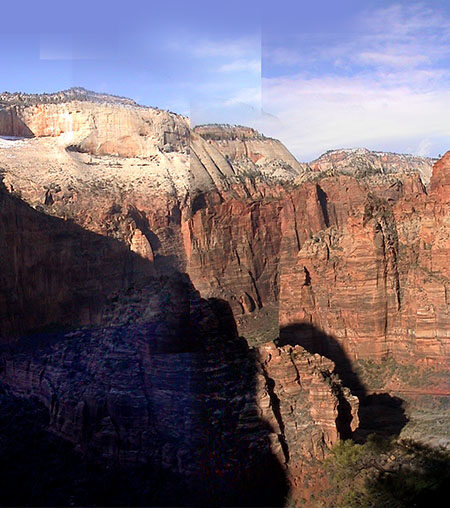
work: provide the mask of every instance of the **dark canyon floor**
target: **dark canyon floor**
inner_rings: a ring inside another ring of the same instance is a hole
[[[333,506],[326,493],[329,486],[324,464],[343,442],[370,445],[373,433],[385,438],[412,439],[419,446],[445,450],[449,445],[449,345],[450,151],[439,160],[360,149],[331,150],[311,163],[299,163],[281,143],[248,127],[222,125],[190,126],[187,118],[166,111],[140,106],[127,99],[73,89],[49,95],[1,94],[0,105],[0,505],[31,506]]]

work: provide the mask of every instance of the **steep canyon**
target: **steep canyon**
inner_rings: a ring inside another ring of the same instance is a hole
[[[350,150],[330,152],[309,164],[298,163],[282,144],[247,127],[214,125],[191,128],[187,118],[153,108],[141,107],[129,100],[75,89],[57,94],[40,96],[0,95],[0,267],[0,335],[2,339],[1,379],[15,397],[35,397],[48,409],[50,430],[73,443],[81,455],[127,468],[149,463],[184,479],[192,501],[211,505],[211,494],[222,503],[242,505],[269,499],[271,504],[281,505],[290,489],[294,498],[306,489],[304,477],[339,439],[354,435],[362,440],[371,428],[397,434],[406,423],[402,399],[407,400],[411,422],[422,408],[421,397],[434,397],[443,405],[448,392],[450,151],[439,161],[409,156]],[[430,430],[430,440],[443,436]],[[203,484],[208,477],[211,493]]]

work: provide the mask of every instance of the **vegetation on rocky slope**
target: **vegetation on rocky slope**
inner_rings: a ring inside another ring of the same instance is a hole
[[[318,505],[348,508],[406,508],[432,506],[439,506],[444,498],[450,478],[450,452],[442,448],[435,448],[410,440],[388,440],[376,435],[371,435],[365,444],[357,444],[350,440],[340,442],[332,451],[325,463],[332,487],[328,493],[327,503]]]

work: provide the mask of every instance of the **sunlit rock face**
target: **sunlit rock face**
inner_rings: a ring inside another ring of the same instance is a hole
[[[208,152],[218,152],[224,157],[228,165],[237,173],[260,174],[264,176],[286,180],[294,179],[307,169],[307,165],[298,162],[280,141],[263,136],[254,129],[238,126],[205,125],[196,127],[192,130],[209,145]]]
[[[423,183],[428,186],[431,177],[434,163],[436,159],[405,154],[399,154],[387,152],[375,152],[362,148],[354,149],[331,150],[322,155],[317,159],[311,162],[310,166],[314,171],[332,173],[340,173],[363,177],[383,175],[419,173]]]
[[[334,335],[347,353],[354,358],[366,358],[379,359],[389,354],[400,361],[444,365],[448,357],[448,302],[445,296],[448,290],[448,225],[448,189],[445,185],[446,173],[446,157],[436,164],[429,194],[415,181],[403,182],[397,194],[389,196],[390,187],[369,188],[352,178],[325,179],[319,183],[326,197],[324,211],[329,227],[312,236],[299,248],[295,264],[281,275],[280,310],[280,326],[306,321]]]
[[[190,128],[186,117],[137,105],[132,101],[76,89],[46,96],[0,95],[0,267],[0,334],[2,343],[16,343],[2,353],[1,377],[18,396],[36,396],[50,411],[52,430],[75,444],[81,453],[126,466],[150,461],[186,478],[205,502],[200,480],[206,473],[226,503],[241,499],[244,485],[253,482],[252,493],[274,491],[280,500],[289,486],[300,490],[305,471],[341,438],[347,437],[370,420],[358,404],[377,389],[386,388],[386,396],[411,388],[405,380],[390,379],[387,387],[357,376],[354,362],[370,360],[381,366],[386,358],[416,369],[427,366],[443,373],[448,363],[449,153],[436,162],[429,185],[430,159],[354,150],[329,152],[310,164],[298,163],[282,144],[247,127],[215,125]],[[417,393],[449,393],[443,376],[433,387],[422,387]],[[255,470],[261,471],[261,483],[256,482]]]
[[[32,137],[58,137],[66,143],[72,143],[72,149],[99,155],[113,155],[127,157],[149,157],[158,149],[167,152],[185,150],[188,145],[188,123],[186,118],[162,110],[140,107],[131,100],[125,100],[111,96],[103,96],[82,90],[73,89],[66,92],[44,96],[26,96],[22,98],[14,94],[3,94],[0,99],[3,108],[0,112],[0,135]]]

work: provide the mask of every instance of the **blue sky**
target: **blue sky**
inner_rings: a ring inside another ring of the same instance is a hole
[[[169,2],[131,1],[118,3],[79,0],[74,5],[57,2],[3,5],[0,33],[0,90],[34,92],[49,92],[76,86],[128,96],[143,104],[157,106],[190,116],[193,123],[220,122],[252,125],[266,134],[281,139],[300,160],[310,160],[328,149],[360,146],[375,149],[435,156],[449,148],[450,127],[450,3],[444,0],[416,1],[317,1],[272,1],[222,2],[173,0]]]

